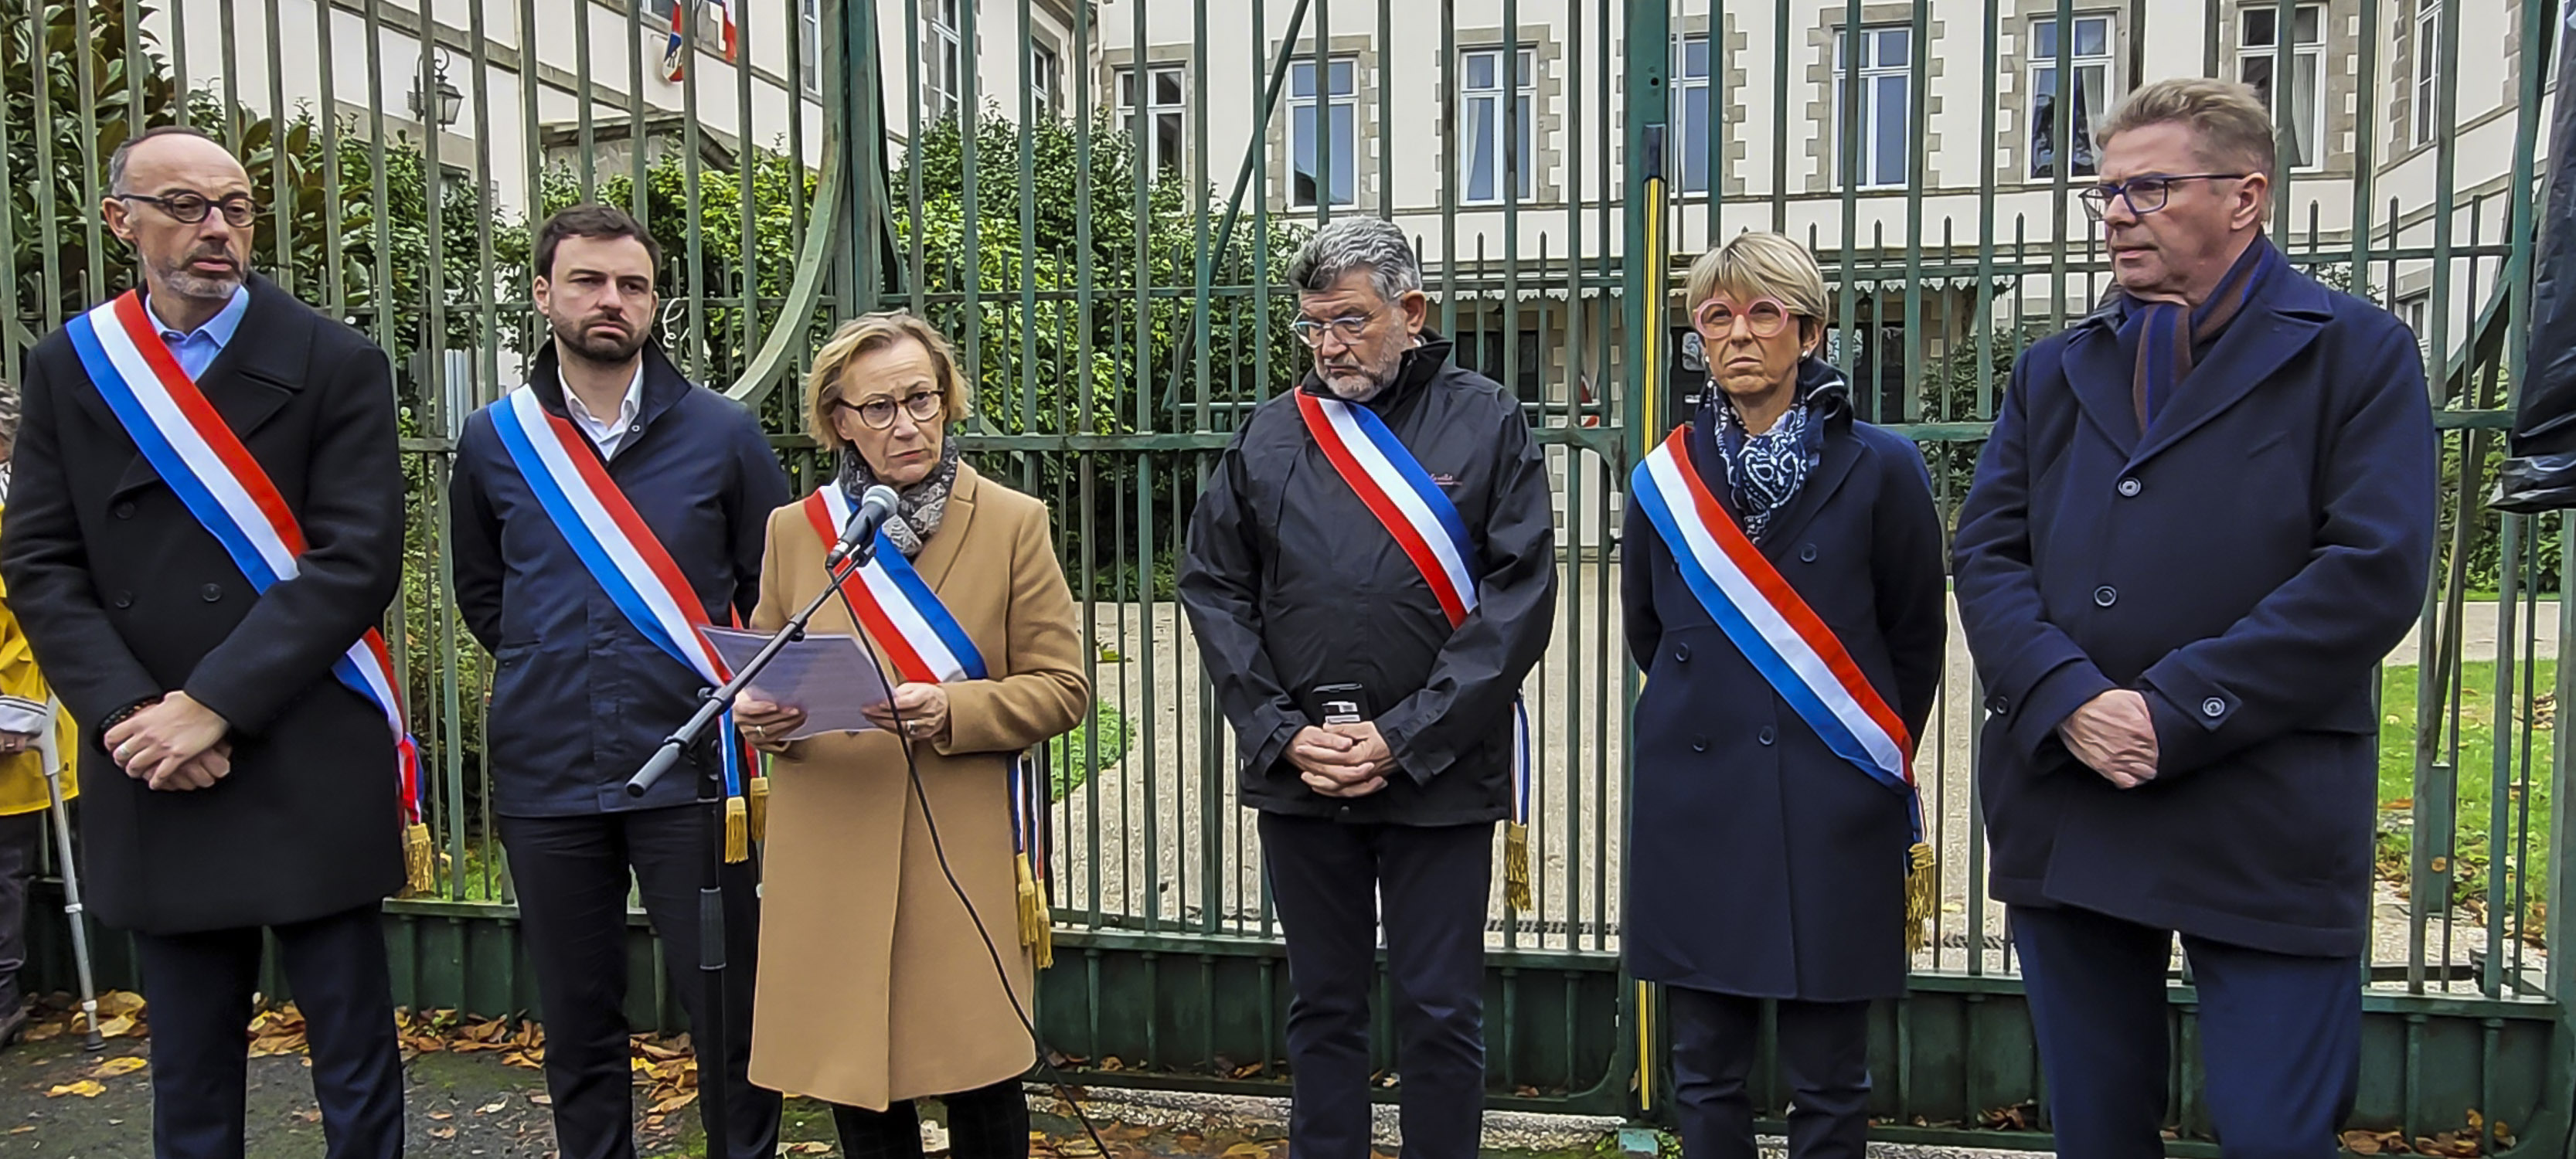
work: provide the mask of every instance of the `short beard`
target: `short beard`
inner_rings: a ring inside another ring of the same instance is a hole
[[[1361,367],[1366,383],[1357,385],[1346,384],[1346,380],[1334,377],[1319,367],[1317,373],[1327,391],[1343,401],[1354,403],[1364,403],[1375,397],[1391,385],[1402,371],[1404,351],[1399,348],[1387,365]]]
[[[601,337],[593,338],[587,326],[572,330],[559,325],[555,330],[556,340],[565,352],[595,364],[610,366],[621,365],[633,359],[647,340],[644,333],[631,333],[623,339]]]
[[[188,265],[199,255],[191,254],[182,257],[179,261],[159,267],[160,280],[169,292],[183,298],[207,302],[226,301],[242,286],[244,279],[238,270],[224,275],[206,275],[195,272]]]

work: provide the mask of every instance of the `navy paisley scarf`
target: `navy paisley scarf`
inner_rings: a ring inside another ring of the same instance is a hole
[[[1798,370],[1798,399],[1768,430],[1757,435],[1748,431],[1732,403],[1719,391],[1711,389],[1712,402],[1703,404],[1703,411],[1714,411],[1715,446],[1726,470],[1731,499],[1747,538],[1760,541],[1775,515],[1791,506],[1821,458],[1826,412],[1842,399],[1842,378],[1830,365],[1812,357],[1802,360]]]

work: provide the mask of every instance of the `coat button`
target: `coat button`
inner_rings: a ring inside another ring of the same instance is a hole
[[[2136,497],[2143,491],[2142,483],[2136,478],[2122,478],[2117,485],[2118,494],[2124,497]]]
[[[1999,694],[1990,698],[1986,705],[1989,711],[1997,715],[2004,715],[2009,713],[2010,707],[2008,698]]]
[[[2109,608],[2117,604],[2118,594],[2114,587],[2107,585],[2097,587],[2094,593],[2094,601],[2099,607]]]
[[[201,586],[200,595],[202,600],[209,603],[219,602],[222,596],[222,589],[218,584],[208,583]]]
[[[131,607],[132,599],[130,592],[120,590],[113,598],[111,602],[116,608],[125,609]]]
[[[116,503],[112,509],[112,513],[115,518],[121,520],[127,520],[132,518],[136,511],[135,505],[129,501]]]
[[[1776,737],[1775,729],[1766,725],[1759,732],[1757,736],[1758,743],[1764,746],[1769,746],[1775,743]]]
[[[1694,737],[1691,743],[1691,747],[1694,752],[1705,752],[1707,747],[1705,737]]]
[[[1676,645],[1674,656],[1675,662],[1686,663],[1690,657],[1690,647],[1686,644]]]
[[[1814,544],[1810,543],[1802,546],[1799,553],[1799,557],[1802,562],[1812,563],[1817,559],[1818,551]]]
[[[2223,716],[2227,706],[2221,698],[2212,697],[2205,700],[2202,706],[2204,714],[2213,719]]]

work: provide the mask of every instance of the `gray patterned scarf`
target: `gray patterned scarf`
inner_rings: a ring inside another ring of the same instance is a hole
[[[918,558],[926,541],[937,533],[961,462],[961,445],[952,433],[943,438],[940,460],[930,475],[910,487],[898,489],[897,511],[885,521],[882,531],[907,560]],[[853,502],[877,481],[853,446],[842,446],[836,480]]]

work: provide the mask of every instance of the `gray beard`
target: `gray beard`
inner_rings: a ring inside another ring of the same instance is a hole
[[[238,276],[211,277],[197,274],[183,266],[178,269],[162,271],[162,279],[170,292],[180,297],[201,301],[212,302],[229,300],[244,280]]]
[[[1346,385],[1344,380],[1324,375],[1323,382],[1328,392],[1341,400],[1355,404],[1364,403],[1374,397],[1384,389],[1385,384],[1372,378],[1360,385]]]

